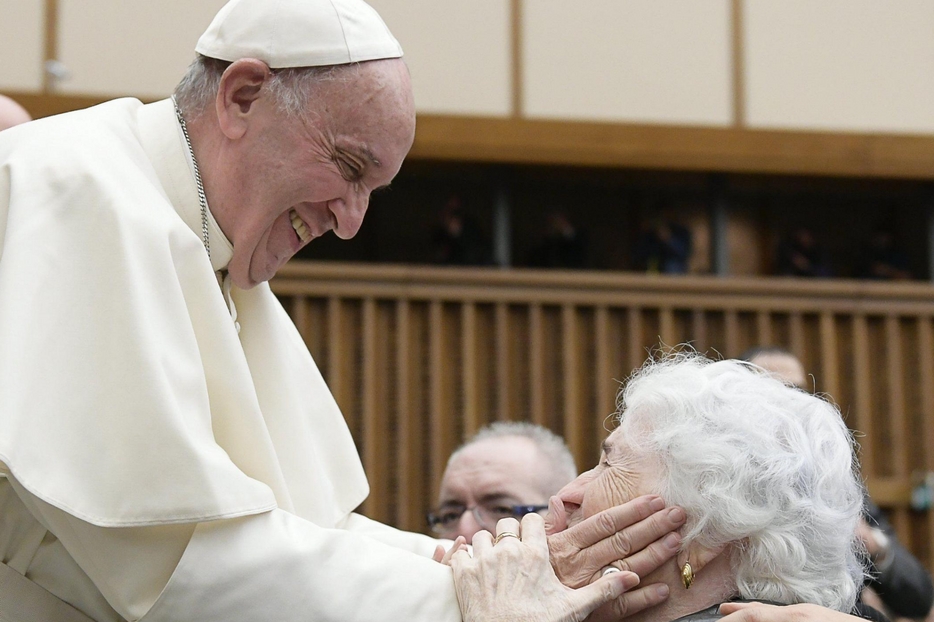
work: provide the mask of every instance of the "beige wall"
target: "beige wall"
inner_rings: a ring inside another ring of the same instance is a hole
[[[528,117],[563,118],[657,124],[727,125],[732,122],[730,13],[728,0],[641,0],[622,2],[615,0],[528,0],[523,7],[524,110]]]
[[[745,57],[749,124],[756,127],[903,133],[934,133],[934,4],[928,0],[903,0],[893,3],[868,0],[748,0],[745,6]]]
[[[440,114],[462,114],[488,116],[505,116],[512,113],[511,48],[510,0],[471,0],[467,2],[452,2],[448,0],[371,0],[370,4],[379,12],[403,46],[412,77],[416,103],[419,111]]]
[[[734,126],[736,109],[745,111],[745,127],[848,132],[934,134],[934,4],[927,0],[904,0],[894,4],[868,0],[582,0],[519,0],[515,18],[512,0],[372,0],[403,44],[412,74],[419,112],[449,115],[510,117],[518,111],[527,117],[663,125]],[[160,97],[168,94],[192,57],[194,42],[223,0],[59,0],[58,54],[72,74],[59,91],[74,95]],[[0,0],[0,58],[15,60],[0,65],[0,89],[39,92],[42,82],[45,0]],[[734,48],[734,6],[741,10],[740,47]],[[733,84],[733,57],[743,59],[740,86]]]
[[[64,93],[114,96],[131,95],[152,98],[160,98],[169,95],[195,54],[194,47],[198,37],[225,0],[153,0],[145,2],[127,2],[123,0],[59,0],[59,57],[72,76],[61,84],[60,91]]]
[[[0,0],[0,78],[0,90],[39,91],[42,87],[42,69],[44,54],[44,3],[40,0]]]

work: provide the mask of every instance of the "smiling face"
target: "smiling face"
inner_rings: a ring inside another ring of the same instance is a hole
[[[562,501],[568,513],[568,526],[572,526],[608,508],[620,505],[641,495],[655,493],[653,484],[656,480],[657,465],[641,452],[631,451],[627,440],[619,428],[604,441],[598,465],[583,474],[559,491],[557,495]]]
[[[235,285],[246,289],[268,279],[303,246],[331,230],[344,240],[355,236],[363,220],[371,192],[389,184],[398,172],[414,138],[415,116],[408,71],[400,59],[369,62],[347,70],[348,80],[339,78],[318,84],[307,111],[301,116],[289,116],[279,110],[268,94],[253,99],[246,110],[240,104],[244,133],[219,152],[226,190],[222,205],[215,214],[222,229],[233,244],[234,252],[228,268]]]

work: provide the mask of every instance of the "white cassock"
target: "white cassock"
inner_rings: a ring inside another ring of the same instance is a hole
[[[267,285],[223,294],[214,272],[225,267],[233,251],[214,221],[210,219],[211,262],[202,244],[199,203],[189,156],[170,100],[149,105],[127,99],[17,127],[0,134],[0,560],[96,620],[143,619],[147,621],[222,620],[446,621],[460,618],[450,569],[429,559],[436,541],[424,536],[400,532],[351,513],[369,491],[348,427],[299,335]]]

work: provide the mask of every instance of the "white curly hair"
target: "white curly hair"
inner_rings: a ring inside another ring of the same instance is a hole
[[[813,603],[848,613],[854,606],[863,577],[860,546],[855,534],[864,499],[852,437],[835,405],[758,372],[747,363],[730,360],[712,361],[700,355],[681,353],[648,364],[636,371],[618,397],[619,429],[631,450],[659,463],[658,493],[670,504],[684,507],[688,517],[682,547],[694,542],[712,548],[728,545],[738,595],[748,599],[765,599],[782,603]]]

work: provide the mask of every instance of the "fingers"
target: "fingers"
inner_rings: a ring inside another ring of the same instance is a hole
[[[620,598],[626,591],[635,587],[639,582],[639,577],[633,573],[627,572],[620,572],[608,575],[593,583],[575,590],[572,597],[573,601],[572,610],[579,614],[581,620],[599,607]]]
[[[669,597],[669,588],[666,584],[657,583],[639,587],[626,592],[616,599],[604,605],[595,611],[588,622],[614,622],[664,602]]]
[[[449,565],[454,554],[458,551],[463,550],[467,551],[466,539],[462,536],[458,536],[448,551],[444,553],[440,561],[442,564]],[[437,556],[437,548],[435,553]]]
[[[556,533],[564,531],[567,527],[567,513],[562,500],[557,496],[552,496],[549,501],[549,509],[545,519],[545,526],[546,534],[550,535]]]
[[[473,535],[472,544],[475,556],[478,556],[487,552],[493,547],[493,536],[487,530],[482,530]]]
[[[543,517],[535,513],[530,513],[523,516],[521,523],[521,538],[523,543],[533,548],[544,552],[547,558],[548,549],[547,538],[545,532],[545,523]]]
[[[677,555],[681,545],[681,538],[678,533],[674,532],[668,534],[636,553],[619,562],[620,567],[634,572],[640,576],[645,576],[660,567],[667,561]]]
[[[664,500],[655,495],[647,495],[639,497],[619,506],[615,506],[588,518],[573,527],[557,535],[566,537],[570,544],[580,549],[586,548],[608,537],[649,517],[665,508]]]
[[[433,553],[432,557],[433,561],[441,563],[444,557],[445,553],[444,549],[441,545],[437,545]]]
[[[592,561],[601,567],[617,560],[624,560],[623,568],[642,574],[647,574],[644,570],[657,568],[661,563],[671,557],[671,545],[678,547],[680,540],[664,539],[669,535],[679,538],[678,534],[670,534],[684,523],[686,516],[682,509],[676,507],[654,513],[645,519],[610,535],[592,545],[588,553]],[[632,566],[632,562],[627,559],[631,554],[640,567],[638,571]],[[655,542],[659,542],[657,546],[649,547]],[[598,518],[599,514],[590,518]]]

